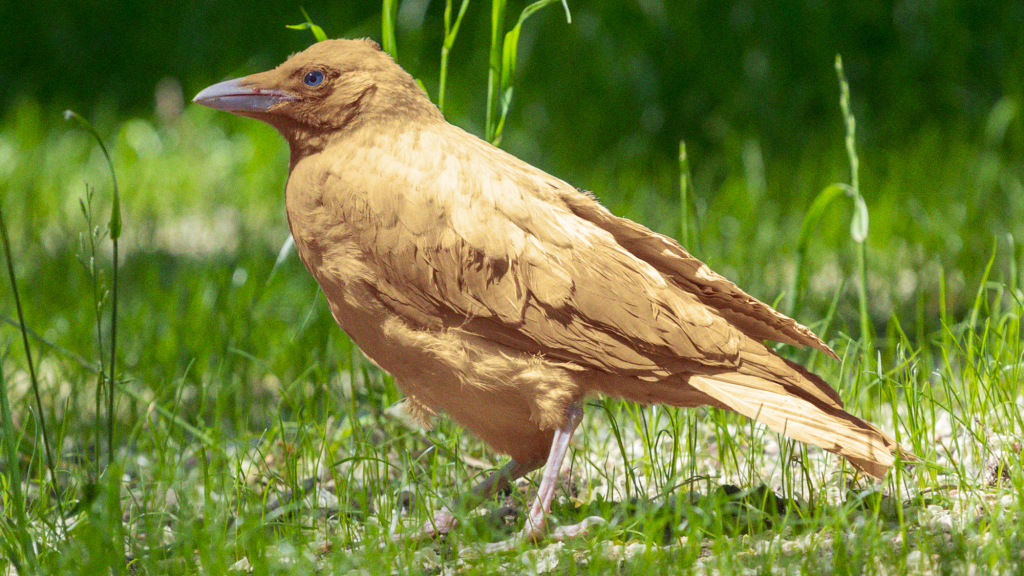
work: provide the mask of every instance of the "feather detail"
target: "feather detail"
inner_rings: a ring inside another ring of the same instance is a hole
[[[819,350],[838,360],[836,353],[807,328],[742,291],[734,284],[711,270],[672,239],[653,232],[639,224],[613,215],[587,193],[565,193],[562,198],[575,214],[592,222],[613,235],[617,242],[636,256],[648,262],[713,308],[752,338],[772,340],[798,346],[808,346]]]

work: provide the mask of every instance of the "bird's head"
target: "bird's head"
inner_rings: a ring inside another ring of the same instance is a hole
[[[212,85],[195,96],[193,102],[266,122],[280,131],[290,143],[293,153],[321,149],[335,136],[366,122],[378,128],[393,122],[405,123],[441,119],[440,113],[410,76],[370,39],[350,40],[339,39],[318,42],[271,70]]]

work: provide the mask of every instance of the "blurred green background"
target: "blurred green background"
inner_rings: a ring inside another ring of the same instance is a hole
[[[924,0],[889,2],[643,2],[571,2],[572,25],[557,5],[544,10],[526,25],[520,44],[518,85],[504,147],[582,188],[594,190],[612,206],[659,229],[674,230],[676,143],[687,140],[702,215],[737,177],[747,186],[761,162],[764,184],[746,192],[769,195],[762,219],[800,213],[808,198],[831,180],[847,179],[833,60],[841,52],[853,92],[868,205],[894,204],[907,221],[872,230],[876,246],[930,217],[962,237],[934,246],[952,267],[976,256],[998,234],[1019,231],[1022,201],[1000,183],[956,194],[940,189],[971,184],[969,155],[984,148],[996,153],[1000,162],[1019,167],[1024,148],[1019,109],[1024,83],[1024,2],[960,2]],[[7,129],[19,121],[12,111],[27,102],[39,103],[41,112],[23,120],[39,122],[44,130],[61,123],[58,111],[71,107],[113,129],[118,119],[154,117],[154,93],[162,78],[179,81],[186,100],[213,81],[271,67],[312,42],[312,35],[283,28],[302,19],[298,3],[225,1],[109,2],[44,1],[0,3],[5,32],[0,38],[0,105]],[[490,10],[487,2],[473,2],[453,53],[448,117],[476,133],[482,133]],[[411,0],[399,4],[399,62],[436,94],[444,2]],[[380,37],[380,5],[375,2],[313,2],[303,5],[331,37]],[[1014,119],[986,139],[986,127],[1002,100]],[[949,194],[942,213],[928,214],[929,198],[915,198],[905,191]],[[513,3],[508,10],[509,27],[524,3]]]
[[[545,153],[533,152],[541,159],[565,150],[570,158],[592,158],[630,139],[638,142],[626,148],[634,154],[657,154],[648,149],[671,148],[681,135],[701,145],[716,147],[729,137],[757,136],[772,153],[801,148],[809,136],[836,132],[832,58],[842,52],[856,93],[866,147],[904,141],[908,135],[939,126],[971,129],[981,124],[999,97],[1019,95],[1024,74],[1021,32],[1024,27],[1024,3],[905,0],[897,2],[669,2],[647,1],[569,3],[575,20],[570,26],[559,8],[548,9],[528,25],[521,43],[521,109],[517,117],[537,138]],[[182,1],[105,3],[44,1],[3,3],[0,10],[6,29],[0,40],[0,84],[4,108],[23,96],[65,107],[87,108],[106,102],[122,114],[150,114],[154,88],[163,77],[179,78],[189,95],[217,78],[273,66],[311,41],[309,34],[285,31],[283,24],[301,21],[300,5],[333,37],[379,36],[380,5],[375,2],[305,2]],[[400,63],[432,87],[436,84],[443,1],[411,0],[399,4]],[[489,38],[489,3],[473,2],[454,56],[454,100],[466,103],[460,114],[480,105],[479,93]],[[507,17],[510,25],[520,9],[512,2]]]
[[[852,91],[863,194],[870,213],[868,264],[869,313],[880,336],[893,317],[918,340],[941,330],[942,308],[957,322],[974,301],[988,260],[996,252],[990,280],[1020,287],[1024,217],[1024,41],[1024,2],[707,2],[569,2],[572,24],[556,3],[527,21],[520,40],[516,89],[502,147],[600,198],[611,210],[675,237],[680,229],[678,145],[684,138],[690,157],[697,238],[687,248],[757,297],[776,303],[790,290],[800,226],[814,197],[827,185],[850,180],[834,60],[841,53]],[[88,187],[96,188],[94,225],[105,224],[110,187],[103,158],[87,135],[61,119],[68,107],[91,119],[111,146],[124,200],[124,350],[126,367],[146,386],[178,377],[199,383],[227,375],[241,382],[287,383],[311,366],[330,372],[344,340],[316,295],[316,285],[293,256],[272,277],[271,268],[287,232],[282,195],[288,155],[284,141],[266,125],[188,104],[195,92],[216,81],[270,68],[314,41],[311,33],[284,28],[303,21],[300,5],[331,37],[381,37],[379,2],[259,2],[233,1],[95,2],[0,2],[0,201],[10,224],[30,322],[42,335],[86,357],[95,356],[93,290],[80,261],[89,259],[87,225],[79,207]],[[850,201],[831,204],[808,252],[809,290],[796,318],[811,325],[824,316],[834,298],[840,307],[825,339],[859,335],[853,278],[856,252],[849,233]],[[483,135],[491,4],[473,0],[452,53],[446,112],[450,121]],[[398,8],[398,62],[437,96],[444,2],[405,0]],[[510,28],[526,2],[512,2],[505,20]],[[260,402],[239,392],[239,404],[260,411]],[[5,287],[0,298],[5,315],[14,310]],[[110,259],[102,243],[97,257]]]

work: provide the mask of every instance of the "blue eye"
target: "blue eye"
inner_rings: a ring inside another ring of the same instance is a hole
[[[323,72],[319,70],[314,70],[306,73],[303,79],[304,84],[308,86],[316,86],[322,83],[325,78],[325,76]]]

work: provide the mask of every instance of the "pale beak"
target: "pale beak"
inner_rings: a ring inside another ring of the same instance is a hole
[[[225,111],[238,113],[253,112],[267,112],[273,107],[282,103],[299,99],[299,97],[283,90],[275,89],[262,89],[254,86],[244,78],[239,78],[218,83],[204,89],[194,97],[193,102],[212,108]]]

